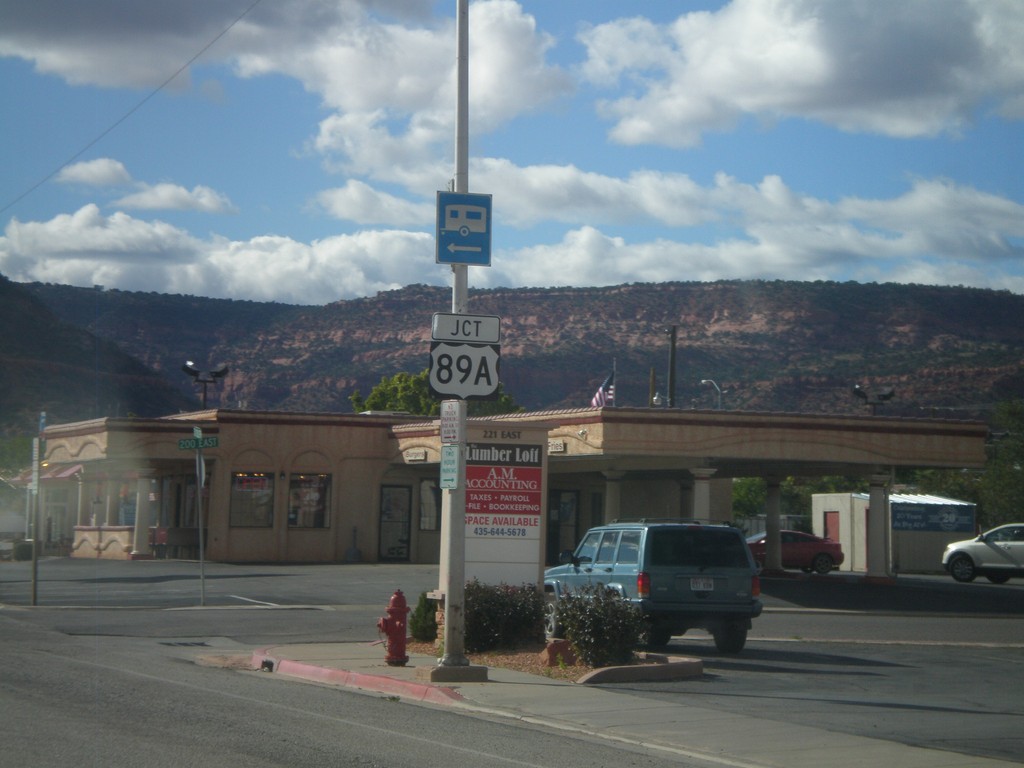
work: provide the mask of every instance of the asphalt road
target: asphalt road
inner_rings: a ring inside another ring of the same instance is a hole
[[[587,764],[599,768],[707,766],[695,761],[682,762],[627,745],[614,745],[508,721],[460,715],[448,710],[403,703],[393,698],[295,682],[257,672],[197,665],[202,655],[239,651],[239,644],[221,639],[204,648],[136,638],[70,636],[21,621],[14,612],[0,613],[0,628],[6,664],[0,679],[0,743],[5,764],[33,768],[109,766],[255,768],[274,766],[392,768],[449,768],[455,764],[497,768]]]
[[[717,654],[710,638],[696,632],[673,640],[673,651],[702,657],[706,674],[697,680],[618,687],[643,700],[684,696],[698,699],[704,706],[962,753],[1024,762],[1024,687],[1017,684],[1024,672],[1024,585],[959,584],[940,577],[901,577],[895,585],[876,585],[836,574],[822,578],[764,579],[765,614],[755,621],[745,651],[736,657]],[[208,690],[228,691],[245,673],[201,669],[185,662],[205,653],[234,653],[266,644],[377,640],[376,623],[394,589],[402,589],[411,600],[436,586],[437,567],[369,564],[312,566],[206,565],[206,607],[199,607],[198,563],[168,561],[117,563],[54,559],[39,563],[38,607],[27,608],[30,586],[28,564],[0,562],[0,630],[8,662],[0,681],[0,706],[5,713],[30,702],[2,727],[18,744],[24,737],[6,731],[58,716],[96,729],[98,745],[130,711],[111,703],[112,719],[99,721],[71,701],[89,698],[92,684],[105,712],[108,680],[122,681],[113,689],[144,710],[157,695],[146,682],[138,699],[129,693],[150,678],[188,681],[172,689],[182,697],[174,706],[135,717],[154,720],[160,743],[170,749],[172,736],[162,721],[186,714],[189,727],[227,716],[209,711]],[[318,701],[307,708],[304,694],[287,692],[286,713],[264,712],[241,701],[262,696],[250,690],[231,694],[246,713],[245,722],[274,720],[266,738],[291,745],[298,738],[337,757],[315,733],[295,738],[277,730],[278,714],[290,724],[327,704]],[[283,764],[284,754],[272,745],[246,765]],[[216,729],[202,738],[228,753],[235,746]],[[190,695],[204,701],[194,716],[187,703]],[[570,753],[557,762],[578,765],[580,756]],[[42,694],[36,681],[52,681],[52,691]],[[255,728],[245,724],[240,732],[252,739]],[[368,760],[365,765],[406,763]],[[389,716],[377,711],[370,724]],[[538,757],[538,764],[556,764],[554,760]]]

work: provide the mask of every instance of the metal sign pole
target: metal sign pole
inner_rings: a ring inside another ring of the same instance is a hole
[[[32,530],[31,575],[31,598],[30,603],[33,607],[38,605],[38,566],[40,539],[40,509],[39,498],[40,476],[40,437],[35,437],[32,444],[32,472],[31,505],[30,513]]]
[[[205,479],[205,467],[202,454],[202,433],[200,428],[196,427],[192,431],[196,439],[196,462],[197,496],[196,494],[200,574],[200,606],[206,606],[205,571],[204,535],[202,496]]]
[[[444,587],[444,653],[438,664],[443,667],[461,667],[470,665],[464,650],[465,612],[465,463],[466,401],[460,399],[457,403],[456,429],[458,433],[457,442],[459,456],[456,474],[456,488],[443,491],[443,516],[447,523],[447,565]],[[468,193],[468,0],[457,0],[457,99],[454,192]],[[468,302],[468,266],[464,264],[452,264],[453,286],[451,310],[453,314],[466,314]]]

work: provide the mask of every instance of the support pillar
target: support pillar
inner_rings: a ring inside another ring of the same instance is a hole
[[[781,491],[780,482],[776,479],[768,479],[767,484],[766,513],[766,544],[764,570],[770,572],[782,572],[780,522],[781,514]]]
[[[105,499],[106,503],[105,526],[116,526],[120,525],[118,503],[119,481],[107,479],[104,484],[106,496]]]
[[[712,515],[711,506],[711,479],[717,470],[711,468],[694,468],[690,470],[694,477],[693,500],[692,518],[699,520],[711,520]]]
[[[131,559],[148,559],[152,557],[152,553],[149,541],[150,511],[150,491],[152,471],[140,471],[137,479],[135,524],[133,534],[133,544],[131,554]]]
[[[606,524],[622,518],[621,509],[621,501],[622,481],[626,472],[610,470],[603,473],[606,481],[605,485],[604,504],[604,513],[603,522]]]
[[[867,540],[867,578],[886,581],[892,578],[890,563],[890,528],[888,490],[889,474],[871,474],[870,481]]]
[[[84,491],[84,468],[76,474],[77,482],[76,520],[76,526],[84,526],[88,524],[87,515],[87,510],[83,503]]]

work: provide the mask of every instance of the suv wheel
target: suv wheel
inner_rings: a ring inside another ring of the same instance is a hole
[[[552,592],[545,593],[544,622],[544,631],[546,640],[563,637],[563,628],[559,621],[557,599],[556,595]]]
[[[654,621],[648,623],[646,635],[646,646],[654,648],[659,648],[668,645],[672,636],[670,628],[667,626]]]
[[[713,630],[713,636],[716,648],[720,653],[735,654],[741,652],[744,648],[747,636],[747,629],[744,625],[733,622],[721,625]]]
[[[971,558],[965,554],[957,554],[949,561],[949,571],[954,580],[961,582],[969,582],[973,581],[976,575],[976,571],[975,566]]]

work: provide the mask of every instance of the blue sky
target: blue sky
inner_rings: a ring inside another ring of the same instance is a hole
[[[603,0],[480,0],[470,3],[470,190],[493,195],[493,266],[470,268],[469,287],[578,286],[721,279],[847,280],[979,286],[1024,293],[1024,4],[1014,0],[775,0],[607,2]],[[451,270],[434,262],[435,195],[454,175],[455,0],[172,0],[159,4],[125,0],[0,0],[0,148],[0,272],[10,279],[318,305],[417,283],[449,285]]]

